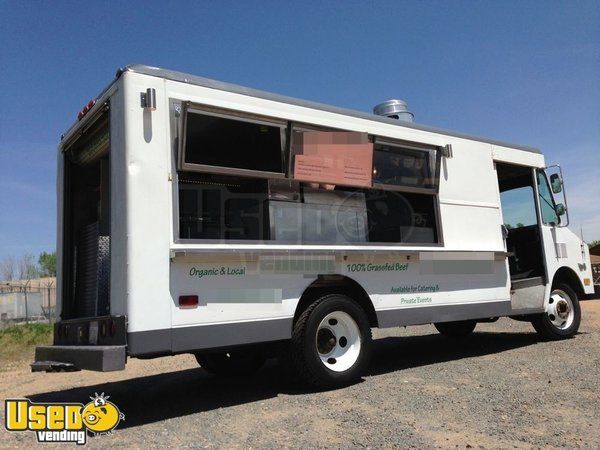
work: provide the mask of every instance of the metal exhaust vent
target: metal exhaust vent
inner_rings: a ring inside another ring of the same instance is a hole
[[[407,122],[413,122],[414,114],[408,110],[407,103],[401,100],[397,99],[392,99],[376,105],[373,109],[374,114],[396,119]]]

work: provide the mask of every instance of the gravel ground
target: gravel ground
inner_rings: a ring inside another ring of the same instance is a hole
[[[465,341],[453,342],[439,336],[432,325],[376,331],[375,349],[370,371],[363,381],[347,388],[326,392],[312,392],[287,381],[278,365],[272,361],[253,378],[233,381],[210,376],[197,366],[193,357],[186,355],[146,361],[130,360],[126,371],[106,374],[85,371],[65,374],[31,374],[25,362],[0,373],[0,398],[29,396],[34,401],[84,401],[95,392],[106,392],[127,416],[112,435],[89,439],[91,447],[124,446],[138,448],[177,446],[243,448],[318,447],[515,448],[600,448],[600,301],[582,301],[583,320],[580,332],[575,338],[558,342],[540,342],[529,324],[503,319],[493,324],[479,324],[474,335]],[[1,447],[29,447],[36,442],[32,432],[9,433],[2,426],[0,442]]]

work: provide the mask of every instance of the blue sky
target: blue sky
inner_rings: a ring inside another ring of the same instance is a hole
[[[117,68],[132,62],[164,67],[316,101],[367,111],[376,103],[395,96],[407,101],[418,122],[542,148],[549,162],[564,165],[572,227],[578,231],[582,223],[586,240],[600,239],[600,209],[598,179],[600,164],[600,1],[395,2],[221,2],[37,2],[0,0],[0,257],[55,249],[55,151],[60,135],[72,123],[81,107],[111,81]]]

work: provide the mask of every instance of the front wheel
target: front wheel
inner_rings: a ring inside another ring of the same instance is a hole
[[[551,292],[550,297],[546,305],[545,312],[532,318],[532,324],[538,334],[544,338],[554,340],[568,338],[573,336],[577,333],[581,319],[581,311],[577,295],[569,285],[560,283],[556,285]]]
[[[300,316],[294,325],[291,343],[291,361],[298,375],[305,381],[314,386],[321,388],[328,388],[342,385],[355,381],[364,373],[370,360],[372,340],[370,325],[364,310],[348,296],[333,294],[322,297],[310,305]]]

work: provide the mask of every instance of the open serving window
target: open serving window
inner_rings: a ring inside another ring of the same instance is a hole
[[[441,242],[436,198],[438,185],[440,151],[435,147],[381,140],[364,132],[330,129],[237,112],[219,110],[187,103],[183,107],[178,178],[179,239],[219,242],[271,242],[290,244],[355,245],[373,243],[437,244]]]
[[[284,153],[286,146],[286,122],[259,116],[195,106],[189,103],[183,103],[183,118],[179,157],[179,166],[181,170],[275,178],[285,177],[284,162]]]
[[[373,177],[373,185],[377,187],[397,190],[397,189],[410,191],[437,192],[439,176],[439,165],[440,153],[436,147],[419,146],[415,144],[405,144],[377,139],[374,146]]]

